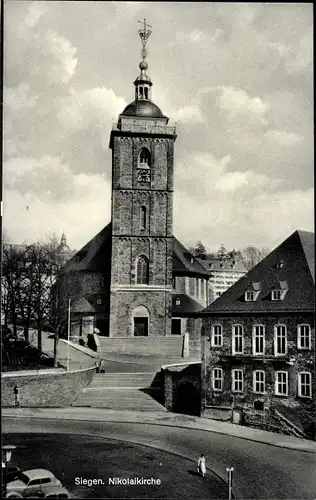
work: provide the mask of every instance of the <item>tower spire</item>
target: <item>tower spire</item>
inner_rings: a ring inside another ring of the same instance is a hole
[[[151,30],[152,26],[146,22],[146,18],[145,17],[143,21],[137,21],[143,25],[138,31],[141,41],[142,47],[141,54],[142,60],[139,65],[141,73],[137,78],[134,83],[135,87],[135,100],[151,100],[151,89],[152,83],[146,72],[148,68],[148,64],[146,58],[148,54],[147,47],[147,43],[150,36],[152,32]]]
[[[152,32],[149,28],[153,27],[146,22],[146,18],[145,17],[143,21],[137,21],[142,24],[143,24],[143,28],[138,30],[138,33],[140,37],[142,45],[142,49],[141,54],[143,61],[145,60],[148,54],[148,52],[146,48],[147,42]]]

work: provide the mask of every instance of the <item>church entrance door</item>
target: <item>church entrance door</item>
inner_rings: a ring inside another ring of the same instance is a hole
[[[148,336],[148,318],[146,317],[134,317],[134,336]]]
[[[171,334],[174,335],[181,335],[181,319],[176,318],[172,318],[171,330]]]

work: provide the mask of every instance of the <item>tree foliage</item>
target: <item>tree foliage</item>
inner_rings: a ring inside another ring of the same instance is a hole
[[[3,247],[2,272],[2,314],[5,327],[11,324],[16,335],[18,325],[23,325],[25,340],[29,342],[29,331],[31,327],[38,330],[38,347],[41,351],[42,343],[42,332],[49,324],[54,330],[56,326],[53,311],[53,289],[56,277],[63,264],[63,259],[58,249],[58,238],[53,235],[48,237],[46,241],[27,245],[11,245],[6,241]]]
[[[228,250],[223,243],[222,243],[217,251],[213,252],[208,252],[206,248],[202,242],[198,241],[195,247],[189,249],[194,256],[206,259],[218,259],[223,261],[228,260],[233,260],[241,262],[245,265],[246,270],[249,270],[262,260],[266,256],[268,255],[269,251],[267,248],[259,248],[252,246],[248,246],[242,249],[238,250],[234,248],[232,250]]]

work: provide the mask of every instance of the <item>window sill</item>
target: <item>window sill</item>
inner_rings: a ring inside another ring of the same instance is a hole
[[[288,394],[281,394],[275,393],[274,396],[279,397],[288,397]]]
[[[312,396],[308,396],[298,395],[299,398],[306,399],[312,399]]]

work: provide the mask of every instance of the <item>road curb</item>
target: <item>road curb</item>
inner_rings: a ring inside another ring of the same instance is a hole
[[[314,449],[303,449],[299,447],[292,446],[286,443],[282,445],[254,438],[232,434],[216,429],[205,429],[204,427],[197,425],[193,426],[189,426],[184,423],[178,422],[165,422],[155,421],[148,419],[147,420],[145,415],[142,421],[130,419],[121,419],[110,416],[104,420],[97,417],[92,419],[84,416],[82,417],[75,415],[55,415],[50,414],[45,415],[41,414],[35,415],[15,415],[17,414],[2,411],[2,417],[27,418],[32,418],[64,420],[72,420],[84,422],[90,422],[88,421],[99,422],[122,423],[142,425],[146,424],[160,426],[182,428],[202,431],[207,432],[212,432],[218,434],[232,437],[237,439],[241,439],[279,448],[290,449],[301,452],[315,454],[316,452],[316,445]]]
[[[103,435],[85,432],[79,434],[82,436],[91,437],[99,439],[104,439],[117,442],[133,444],[149,448],[154,450],[156,449],[175,456],[180,457],[191,462],[194,466],[194,470],[196,468],[197,460],[186,454],[170,450],[158,445],[149,444],[141,442],[136,439],[126,439],[109,436],[107,433]],[[212,474],[227,488],[228,493],[228,485],[227,481],[224,476],[220,473],[216,472],[212,469],[210,467],[206,467],[207,471]],[[238,500],[242,496],[236,496],[235,489],[232,489],[232,500]],[[67,435],[71,435],[71,432],[63,432]],[[81,420],[82,423],[87,421]]]

